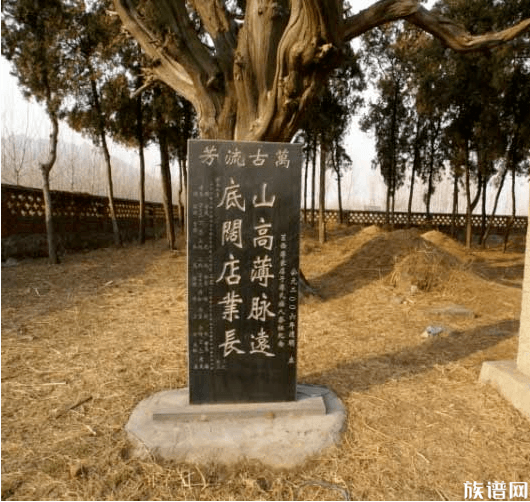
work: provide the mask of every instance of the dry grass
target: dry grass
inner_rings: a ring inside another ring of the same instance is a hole
[[[301,306],[299,336],[299,381],[327,385],[339,395],[350,412],[342,443],[295,470],[275,472],[256,463],[244,462],[233,468],[207,467],[132,459],[123,427],[136,403],[156,391],[186,386],[186,318],[185,255],[164,250],[162,242],[117,250],[102,250],[66,257],[60,268],[35,259],[2,270],[2,499],[173,500],[271,500],[410,499],[462,499],[464,481],[530,481],[530,423],[490,387],[477,383],[482,361],[516,358],[523,255],[519,253],[503,254],[497,251],[474,251],[472,259],[453,241],[438,242],[412,231],[387,233],[373,227],[362,230],[339,228],[331,231],[330,241],[320,247],[311,231],[305,231],[302,247],[302,269],[322,298],[307,298]],[[434,316],[432,309],[458,303],[473,311],[476,317]],[[427,324],[444,324],[445,334],[431,341],[419,337]],[[425,286],[413,295],[409,287],[418,275],[425,278]],[[423,252],[423,266],[417,259]]]

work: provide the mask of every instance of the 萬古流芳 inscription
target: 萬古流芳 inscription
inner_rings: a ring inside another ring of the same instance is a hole
[[[301,145],[294,144],[193,140],[189,142],[188,228],[188,265],[189,375],[190,403],[253,402],[291,401],[296,399],[296,353],[297,347]]]

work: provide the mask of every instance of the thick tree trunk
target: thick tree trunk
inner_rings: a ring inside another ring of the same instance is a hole
[[[111,160],[109,150],[107,145],[104,121],[103,113],[101,107],[99,96],[95,79],[93,77],[91,81],[92,94],[94,106],[98,119],[98,125],[100,140],[106,166],[107,182],[107,188],[109,203],[109,211],[112,223],[114,240],[115,245],[119,248],[122,244],[121,237],[119,229],[115,207],[114,198]]]
[[[143,122],[143,114],[141,96],[136,97],[136,117],[137,121],[136,126],[136,134],[139,147],[140,172],[139,187],[139,244],[145,244],[145,228],[146,224],[145,217],[145,166],[144,145]]]
[[[327,150],[327,146],[324,141],[320,141],[320,172],[319,195],[319,240],[320,244],[324,244],[326,241],[326,233],[325,210],[325,192],[326,188],[325,183],[326,168]]]

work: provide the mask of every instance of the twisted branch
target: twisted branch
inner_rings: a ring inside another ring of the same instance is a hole
[[[345,41],[350,40],[376,27],[392,21],[403,19],[431,34],[440,40],[453,50],[460,52],[467,52],[496,47],[521,35],[530,29],[530,19],[526,19],[507,29],[497,32],[492,32],[480,35],[470,35],[463,26],[443,16],[428,10],[418,4],[417,0],[381,0],[368,8],[345,20]]]

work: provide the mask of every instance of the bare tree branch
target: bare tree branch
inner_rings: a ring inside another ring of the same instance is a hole
[[[345,21],[345,40],[350,40],[373,28],[389,22],[404,19],[436,37],[452,49],[459,52],[475,51],[486,48],[493,48],[517,37],[530,29],[530,19],[526,19],[511,27],[498,32],[492,32],[480,35],[470,35],[463,26],[443,16],[430,11],[419,5],[417,0],[381,0],[368,8],[349,18]]]
[[[237,28],[226,9],[225,4],[222,0],[191,0],[190,3],[201,19],[206,30],[209,34],[213,42],[216,49],[216,58],[225,76],[229,73],[231,78],[234,54],[237,43]]]
[[[481,35],[472,35],[467,32],[464,27],[444,17],[437,15],[421,6],[417,11],[406,20],[438,38],[453,50],[460,52],[466,52],[495,47],[507,42],[522,34],[530,29],[530,19],[524,20],[513,26],[498,32],[492,32]]]
[[[125,28],[140,44],[145,52],[154,62],[152,72],[156,74],[159,79],[165,82],[181,95],[197,106],[199,105],[198,97],[194,85],[193,81],[182,65],[172,59],[165,51],[157,37],[147,28],[136,11],[127,0],[115,0],[115,6],[116,12],[120,17]]]
[[[160,12],[160,18],[164,20],[164,24],[171,29],[171,33],[164,39],[164,45],[167,51],[172,55],[173,59],[178,60],[192,77],[199,76],[199,82],[195,77],[195,85],[205,84],[219,73],[219,69],[214,58],[208,49],[199,38],[195,29],[191,24],[185,2],[178,0],[157,0],[156,4]]]
[[[419,9],[418,0],[382,0],[376,3],[345,20],[344,35],[345,41],[353,39],[374,28],[383,24],[405,18],[415,13]]]

